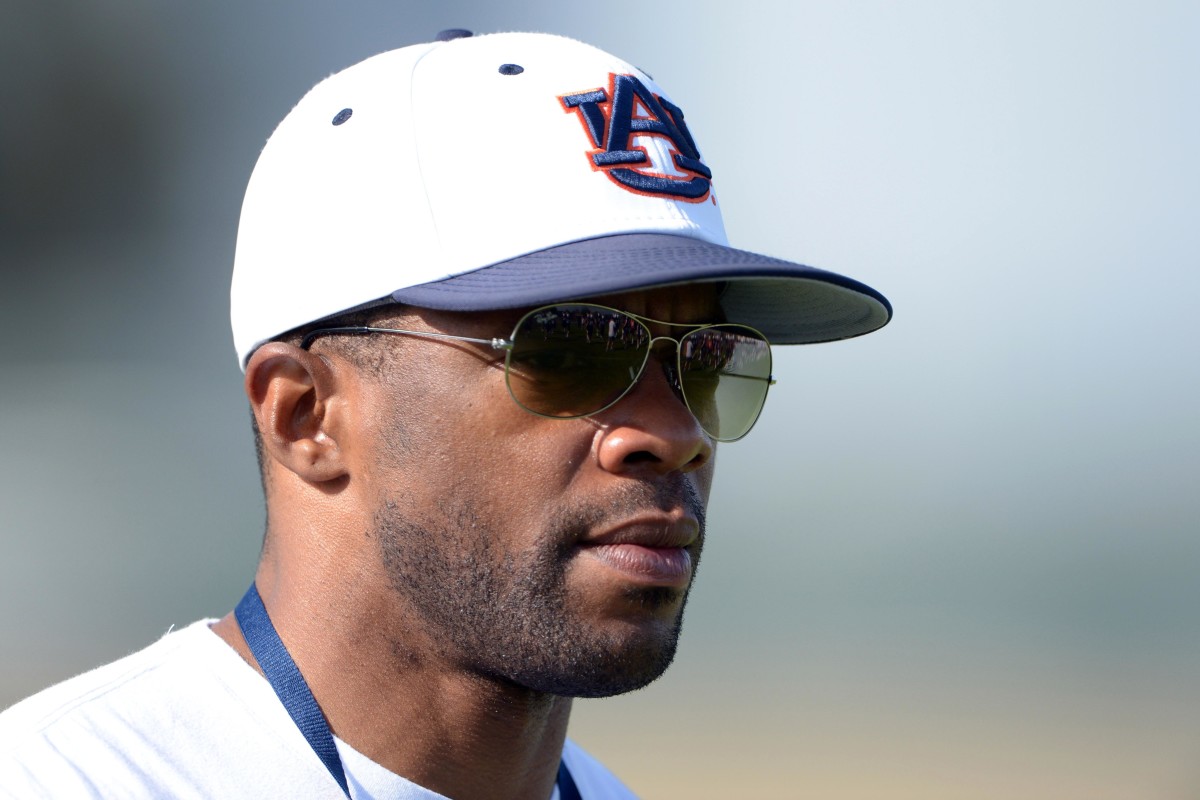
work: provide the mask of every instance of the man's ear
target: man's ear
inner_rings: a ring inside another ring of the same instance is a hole
[[[333,370],[322,358],[293,345],[272,341],[262,346],[251,355],[245,371],[245,389],[260,432],[266,457],[294,473],[308,483],[323,483],[343,477],[347,473],[337,439],[338,426],[336,397],[337,383]]]

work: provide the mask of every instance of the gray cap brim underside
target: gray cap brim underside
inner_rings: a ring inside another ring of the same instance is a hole
[[[608,236],[557,246],[435,282],[398,290],[391,296],[396,302],[449,311],[481,311],[526,307],[629,291],[696,282],[724,282],[720,303],[728,320],[756,327],[775,344],[806,344],[850,338],[874,331],[888,323],[892,314],[891,305],[881,293],[853,279],[819,269],[679,235],[638,233]]]

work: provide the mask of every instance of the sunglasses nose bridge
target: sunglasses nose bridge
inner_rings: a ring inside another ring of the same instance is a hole
[[[651,339],[648,345],[648,349],[652,351],[656,349],[662,349],[667,345],[659,343],[669,342],[674,345],[677,351],[680,344],[680,340],[676,338],[667,336],[656,336]]]
[[[679,399],[687,405],[684,398],[679,366],[680,339],[667,336],[656,336],[649,341],[648,348],[651,356],[655,356],[655,351],[659,351],[658,359],[673,391]],[[666,343],[673,345],[673,352],[669,355],[663,351],[670,349]]]

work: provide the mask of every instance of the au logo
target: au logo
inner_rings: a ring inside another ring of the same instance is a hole
[[[611,74],[609,87],[559,96],[566,111],[577,113],[593,145],[589,155],[594,169],[604,172],[619,185],[636,193],[700,203],[708,198],[711,190],[711,172],[702,160],[679,108],[663,98],[654,94],[635,76]],[[645,137],[657,138],[666,148],[656,146]]]

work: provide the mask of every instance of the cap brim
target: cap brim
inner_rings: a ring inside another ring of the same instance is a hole
[[[729,320],[759,328],[774,344],[800,344],[845,339],[874,331],[889,322],[893,310],[885,297],[871,287],[834,273],[681,235],[640,233],[605,236],[557,246],[442,280],[398,290],[391,295],[396,302],[441,310],[474,311],[508,309],[692,282],[727,282],[720,303]]]

